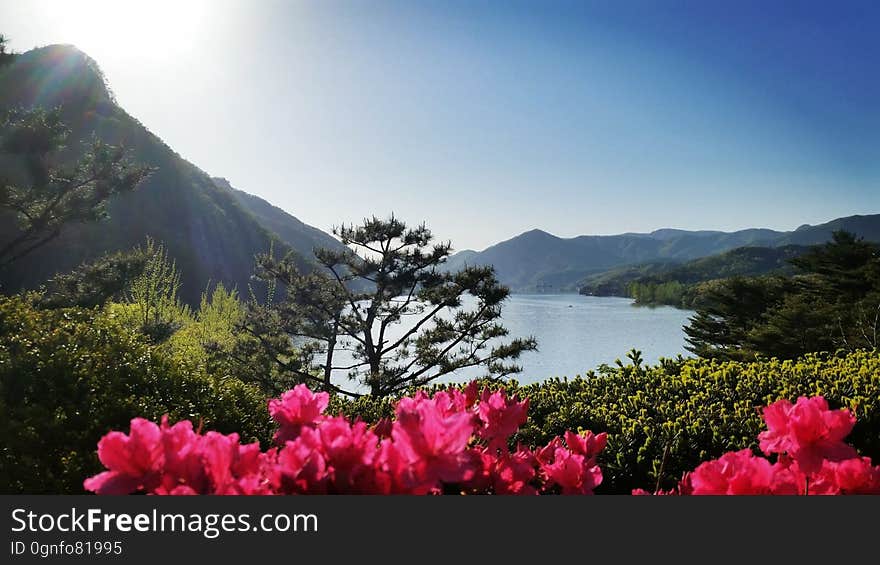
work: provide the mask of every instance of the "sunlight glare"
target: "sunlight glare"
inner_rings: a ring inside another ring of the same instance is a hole
[[[64,42],[72,43],[93,57],[100,60],[112,57],[120,57],[161,62],[191,51],[198,43],[205,29],[210,10],[207,0],[91,0],[86,2],[56,2],[51,7],[51,17],[57,18],[59,27],[64,31]]]

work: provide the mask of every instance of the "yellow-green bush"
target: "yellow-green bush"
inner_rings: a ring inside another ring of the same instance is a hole
[[[810,355],[797,360],[765,360],[748,363],[704,360],[668,360],[652,367],[632,366],[610,368],[576,379],[555,379],[532,385],[506,384],[507,392],[530,398],[529,420],[514,440],[537,446],[570,428],[609,432],[609,444],[600,459],[605,481],[597,492],[624,493],[639,487],[653,490],[656,484],[669,487],[686,471],[727,451],[756,446],[756,436],[763,428],[759,410],[779,398],[823,395],[833,407],[848,407],[857,415],[857,425],[848,440],[864,454],[880,461],[880,353],[863,351],[837,356]],[[387,400],[374,401],[366,397],[353,401],[336,398],[331,407],[370,421],[391,414],[393,403]]]
[[[264,396],[253,387],[232,379],[210,377],[202,371],[191,371],[145,341],[145,337],[124,327],[115,317],[101,310],[74,309],[42,310],[34,308],[29,297],[0,297],[0,492],[53,493],[82,493],[82,479],[100,470],[95,451],[98,440],[108,431],[127,429],[131,417],[157,419],[167,412],[173,420],[186,418],[216,431],[240,433],[245,441],[257,439],[267,444],[272,432]]]

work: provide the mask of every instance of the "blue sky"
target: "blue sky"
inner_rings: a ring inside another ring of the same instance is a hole
[[[392,212],[407,221],[428,223],[438,237],[452,240],[456,248],[481,248],[536,227],[561,236],[647,231],[662,227],[728,230],[754,226],[787,229],[855,213],[880,213],[880,5],[875,2],[544,2],[190,1],[0,1],[0,24],[17,51],[56,42],[74,42],[99,61],[121,105],[181,154],[211,174],[228,178],[235,186],[263,197],[319,228]]]

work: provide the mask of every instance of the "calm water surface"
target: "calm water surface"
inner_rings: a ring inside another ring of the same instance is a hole
[[[612,297],[593,297],[574,294],[540,295],[515,294],[510,296],[503,309],[503,323],[510,331],[512,337],[532,335],[537,338],[539,351],[524,354],[519,361],[524,371],[515,378],[522,383],[536,382],[551,377],[573,376],[585,373],[603,363],[612,363],[617,359],[626,360],[626,352],[633,348],[640,349],[646,362],[653,363],[661,357],[673,357],[678,354],[689,355],[685,348],[685,336],[682,327],[694,312],[670,307],[633,307],[631,299]]]
[[[603,363],[613,364],[616,359],[626,360],[626,353],[633,348],[639,349],[646,363],[654,363],[661,357],[674,357],[679,354],[686,355],[683,326],[694,312],[667,307],[633,307],[631,299],[611,297],[593,297],[574,294],[515,294],[510,296],[503,309],[503,323],[510,332],[510,338],[532,336],[538,340],[538,351],[526,353],[516,362],[523,367],[522,373],[512,376],[522,383],[538,382],[548,378],[581,375]],[[481,370],[471,369],[443,377],[439,382],[462,382],[484,374]],[[352,390],[353,383],[344,377],[344,372],[337,372],[334,382]],[[336,358],[341,366],[350,362],[347,354],[339,351]],[[403,334],[403,328],[398,326],[389,333],[390,339]],[[365,388],[357,387],[358,392],[366,392]]]

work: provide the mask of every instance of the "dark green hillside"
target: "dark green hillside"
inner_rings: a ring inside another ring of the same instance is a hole
[[[736,276],[753,276],[771,273],[790,274],[795,270],[789,261],[807,252],[810,247],[799,245],[787,245],[780,247],[771,248],[765,247],[743,247],[719,254],[694,260],[679,266],[671,267],[662,278],[666,280],[676,280],[685,284]]]
[[[56,45],[37,49],[18,55],[13,63],[0,70],[0,110],[15,107],[61,107],[64,120],[72,131],[68,151],[75,157],[93,135],[111,144],[124,144],[130,149],[132,160],[155,168],[155,172],[135,191],[111,201],[108,220],[99,224],[66,226],[59,238],[0,273],[0,281],[7,291],[36,287],[56,273],[67,271],[81,263],[110,251],[134,247],[150,236],[164,243],[182,272],[182,298],[194,304],[209,280],[245,289],[254,266],[254,255],[269,249],[271,240],[278,238],[271,229],[283,230],[283,221],[274,222],[272,229],[265,226],[239,202],[242,198],[229,188],[217,186],[207,174],[182,158],[134,118],[117,105],[96,63],[74,47]],[[10,237],[16,228],[11,218],[3,218],[0,224],[0,237]],[[14,174],[15,163],[1,162],[2,174]],[[283,252],[287,244],[276,244],[276,251]],[[297,251],[311,254],[311,246]]]
[[[780,247],[743,247],[712,256],[697,259],[684,263],[653,263],[619,268],[585,278],[579,290],[580,294],[607,296],[632,296],[638,303],[651,304],[665,304],[688,307],[692,306],[691,301],[695,297],[694,286],[700,283],[739,276],[757,276],[771,274],[790,275],[796,270],[789,261],[809,251],[810,246],[788,245]]]
[[[677,267],[681,263],[657,262],[619,267],[585,277],[579,284],[579,294],[594,296],[629,296],[628,292],[630,283],[656,275],[663,275],[670,269]]]

